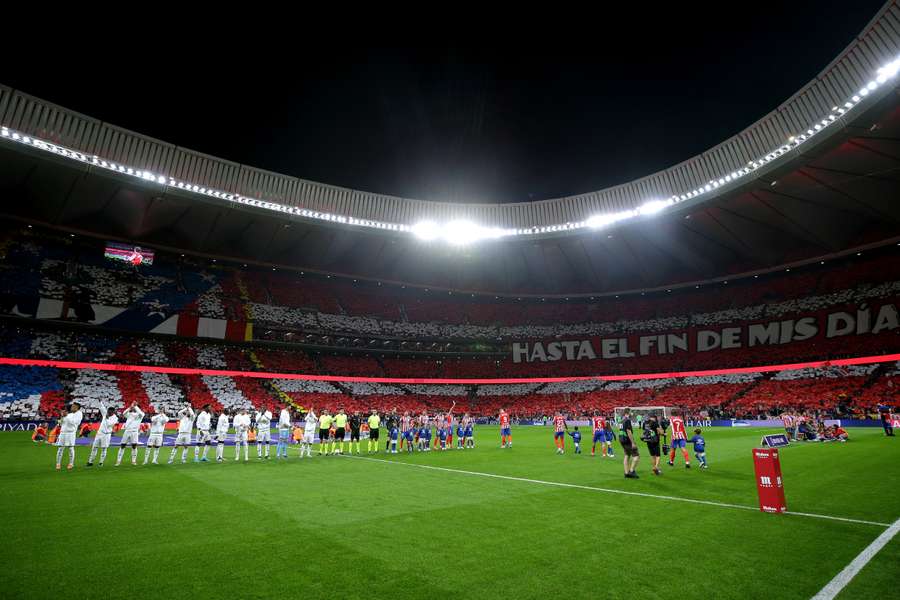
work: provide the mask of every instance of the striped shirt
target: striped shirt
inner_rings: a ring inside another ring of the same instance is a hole
[[[555,415],[554,420],[555,432],[563,432],[566,426],[566,422],[565,418],[561,415]]]
[[[687,440],[686,435],[684,422],[681,417],[671,417],[670,421],[672,430],[672,440],[682,439]]]

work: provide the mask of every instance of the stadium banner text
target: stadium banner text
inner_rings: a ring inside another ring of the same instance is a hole
[[[808,314],[792,318],[714,328],[693,328],[658,334],[599,337],[549,342],[533,341],[511,343],[513,363],[594,360],[613,360],[653,356],[664,356],[682,353],[700,353],[734,349],[784,345],[819,339],[832,339],[848,336],[875,335],[900,329],[896,303],[890,303],[874,306],[864,303],[844,310]]]

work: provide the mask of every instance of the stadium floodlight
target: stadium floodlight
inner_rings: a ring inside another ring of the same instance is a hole
[[[442,231],[443,237],[448,243],[456,245],[465,245],[483,239],[487,236],[484,230],[472,222],[464,220],[456,220],[448,223],[444,226]]]
[[[636,213],[644,216],[656,214],[668,207],[671,206],[672,202],[665,200],[653,200],[643,204],[636,209]]]
[[[437,224],[432,221],[421,221],[412,226],[412,233],[418,238],[425,241],[431,241],[435,239],[439,236],[439,230]]]
[[[587,226],[593,229],[599,229],[620,221],[632,218],[635,214],[635,211],[624,211],[615,213],[594,215],[585,221]]]

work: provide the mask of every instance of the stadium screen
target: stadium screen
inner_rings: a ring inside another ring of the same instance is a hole
[[[109,259],[127,262],[136,266],[144,264],[149,265],[153,265],[154,254],[153,250],[131,245],[113,242],[108,242],[104,252],[104,256]]]

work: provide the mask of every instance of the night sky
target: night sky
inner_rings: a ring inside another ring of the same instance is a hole
[[[752,124],[814,77],[849,44],[882,5],[881,0],[857,0],[843,3],[813,2],[740,3],[741,14],[720,12],[728,3],[668,3],[655,8],[644,3],[601,13],[570,14],[554,19],[536,15],[531,22],[491,21],[436,34],[423,27],[407,27],[360,35],[308,22],[294,36],[257,30],[258,35],[234,38],[225,33],[199,41],[192,35],[120,35],[114,40],[72,39],[98,61],[23,58],[3,64],[0,82],[83,113],[182,146],[238,162],[317,181],[371,191],[432,200],[479,202],[527,201],[591,191],[649,174],[695,155]]]

